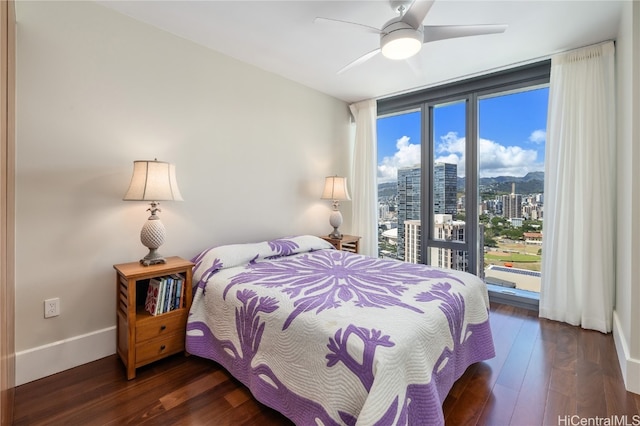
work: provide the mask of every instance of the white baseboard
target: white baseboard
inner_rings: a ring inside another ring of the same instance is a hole
[[[16,353],[16,372],[15,376],[16,386],[26,383],[114,354],[116,350],[116,326],[104,329],[30,349]]]
[[[619,363],[624,381],[627,391],[640,394],[640,360],[630,357],[629,348],[616,312],[614,310],[613,317],[613,333],[614,341]]]

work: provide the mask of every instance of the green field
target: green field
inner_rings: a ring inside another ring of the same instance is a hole
[[[500,253],[494,254],[491,252],[485,254],[485,261],[506,262],[514,262],[529,263],[540,262],[540,256],[516,253]]]
[[[484,259],[485,267],[491,264],[503,266],[506,263],[510,263],[512,267],[536,271],[540,271],[541,261],[541,256],[537,254],[541,246],[531,245],[526,245],[522,243],[513,242],[511,243],[499,243],[497,249],[484,253]]]

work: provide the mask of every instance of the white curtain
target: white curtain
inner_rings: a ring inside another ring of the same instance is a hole
[[[360,253],[377,258],[378,252],[377,184],[376,180],[377,134],[376,128],[377,118],[377,102],[373,100],[368,100],[349,105],[356,124],[351,181],[352,211],[352,234],[361,236],[360,247]]]
[[[551,65],[545,170],[544,233],[542,253],[543,263],[539,316],[604,332],[611,332],[615,282],[615,150],[614,43],[608,42],[553,56]]]

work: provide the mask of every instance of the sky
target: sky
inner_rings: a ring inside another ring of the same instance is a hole
[[[479,171],[480,177],[511,176],[523,176],[532,171],[544,171],[548,93],[548,87],[510,94],[481,99],[479,103]],[[421,111],[415,111],[404,114],[381,118],[377,121],[378,155],[378,183],[393,181],[397,180],[397,169],[401,167],[409,167],[420,163],[421,123]],[[464,102],[435,107],[434,112],[435,156],[437,161],[457,164],[459,177],[465,176],[465,117]]]

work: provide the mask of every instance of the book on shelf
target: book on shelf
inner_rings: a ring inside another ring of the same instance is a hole
[[[164,277],[165,281],[165,289],[163,305],[163,313],[170,311],[170,302],[172,287],[172,281],[171,277],[166,276],[168,277]]]
[[[174,280],[176,280],[176,292],[174,302],[175,300],[175,308],[177,309],[182,307],[181,302],[182,304],[182,290],[183,280],[181,276],[177,274],[173,276]]]
[[[160,289],[157,302],[157,309],[155,314],[154,315],[160,314],[164,312],[164,297],[166,290],[166,284],[163,276],[159,278],[160,284]]]
[[[157,315],[159,308],[158,302],[160,298],[161,288],[161,281],[153,277],[149,282],[145,304],[145,310],[152,315]]]
[[[152,315],[157,315],[181,308],[182,295],[183,279],[178,273],[177,275],[166,276],[150,279],[145,302],[145,310]]]

